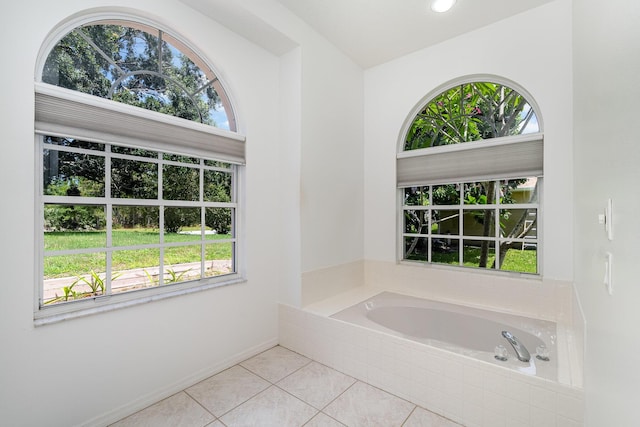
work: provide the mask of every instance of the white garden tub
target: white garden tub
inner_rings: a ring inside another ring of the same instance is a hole
[[[527,375],[531,375],[553,381],[558,381],[557,344],[556,324],[552,322],[438,302],[387,292],[383,292],[341,311],[330,317],[391,334],[511,369]],[[531,356],[528,362],[519,361],[511,344],[502,336],[502,331],[507,331],[516,337],[528,350]],[[495,349],[498,345],[507,349],[507,361],[495,359]],[[536,349],[545,346],[549,361],[536,358]]]

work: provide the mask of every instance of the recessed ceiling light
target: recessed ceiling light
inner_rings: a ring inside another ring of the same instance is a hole
[[[453,6],[456,2],[456,0],[432,0],[431,5],[431,9],[436,12],[440,13],[445,12],[452,8]]]

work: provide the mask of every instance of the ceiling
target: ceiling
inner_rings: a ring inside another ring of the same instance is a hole
[[[377,65],[470,31],[490,24],[535,7],[551,2],[553,0],[459,0],[449,12],[443,14],[430,11],[430,0],[275,0],[293,12],[365,69]]]
[[[402,56],[550,2],[555,0],[459,0],[449,12],[441,14],[431,11],[428,0],[270,0],[279,3],[313,28],[362,67],[368,68]],[[294,46],[294,42],[261,19],[259,10],[254,10],[254,6],[267,7],[268,3],[258,0],[179,0],[276,54],[282,54]]]

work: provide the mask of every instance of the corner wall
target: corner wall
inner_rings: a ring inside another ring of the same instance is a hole
[[[363,70],[351,60],[281,4],[272,0],[238,0],[254,14],[286,36],[300,45],[300,112],[290,116],[292,120],[300,119],[299,158],[299,176],[289,167],[292,173],[288,180],[298,180],[300,194],[286,196],[299,200],[299,223],[287,223],[287,227],[297,227],[300,234],[300,253],[285,262],[300,261],[301,282],[288,281],[280,295],[295,295],[301,288],[300,303],[307,303],[362,284],[361,273],[352,276],[357,282],[342,279],[341,273],[346,270],[352,271],[364,258],[364,213],[363,112]],[[328,273],[334,282],[328,286],[312,278]]]
[[[638,194],[640,149],[636,129],[638,111],[640,64],[640,3],[627,0],[611,0],[605,4],[594,0],[577,0],[573,2],[574,89],[575,211],[575,281],[587,324],[585,363],[586,425],[596,427],[606,425],[629,426],[638,424],[638,411],[640,375],[637,365],[640,352],[640,335],[637,328],[640,323],[640,289],[637,272],[640,231]],[[598,224],[598,215],[604,212],[608,197],[613,199],[613,241],[608,241],[603,225]],[[603,284],[605,252],[613,253],[613,294],[609,296]]]
[[[34,68],[39,49],[48,33],[61,21],[84,9],[107,7],[111,10],[129,10],[130,0],[71,0],[60,2],[25,0],[4,8],[0,18],[0,31],[4,65],[0,70],[4,87],[0,107],[4,136],[1,142],[0,179],[3,184],[3,199],[0,214],[2,293],[0,300],[0,425],[46,426],[105,425],[144,407],[261,350],[277,343],[277,300],[281,261],[279,251],[273,251],[273,243],[281,239],[282,212],[264,206],[281,206],[286,195],[274,191],[280,184],[279,112],[273,105],[279,98],[279,59],[176,1],[138,0],[135,4],[139,14],[157,21],[193,43],[215,66],[234,101],[241,131],[247,138],[245,249],[247,282],[35,328],[33,324],[34,285],[39,279],[34,273],[35,248],[34,191],[38,173],[34,168]]]
[[[397,206],[397,191],[395,185],[395,159],[402,126],[410,113],[427,94],[444,83],[461,76],[478,75],[496,75],[516,82],[531,94],[539,106],[544,123],[545,146],[544,159],[544,187],[543,206],[540,213],[541,229],[544,240],[542,250],[542,266],[544,279],[570,281],[573,277],[573,246],[572,207],[573,185],[572,130],[572,83],[571,38],[571,0],[559,0],[404,57],[365,71],[365,260],[396,262]]]
[[[303,106],[301,180],[301,236],[302,300],[304,304],[322,299],[362,284],[362,275],[358,273],[364,251],[363,220],[364,215],[363,206],[363,95],[362,70],[324,40],[312,40],[303,49]],[[324,272],[334,272],[321,281],[310,279]]]
[[[363,74],[360,68],[324,40],[312,40],[303,50],[303,80],[302,84],[303,104],[301,188],[302,271],[306,272],[356,261],[363,259],[363,199]]]

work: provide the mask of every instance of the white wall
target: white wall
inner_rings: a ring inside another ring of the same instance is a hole
[[[91,421],[102,424],[185,386],[246,356],[277,342],[277,301],[281,256],[276,248],[284,221],[279,207],[286,196],[275,190],[280,184],[279,111],[279,59],[176,1],[137,0],[134,6],[146,17],[153,18],[190,41],[215,65],[234,100],[241,130],[247,137],[246,212],[246,266],[248,282],[240,284],[35,328],[33,324],[34,283],[40,279],[34,275],[34,181],[39,175],[34,169],[33,98],[34,69],[39,48],[47,35],[60,21],[84,9],[104,6],[125,8],[132,3],[127,0],[69,0],[62,2],[24,0],[3,8],[0,20],[3,60],[0,69],[3,91],[0,103],[3,133],[0,161],[0,180],[3,184],[0,224],[2,291],[0,302],[0,425],[25,425],[70,426]]]
[[[303,127],[301,177],[301,234],[302,304],[325,298],[363,283],[362,266],[364,237],[363,184],[364,173],[363,154],[363,74],[361,69],[325,41],[318,38],[307,45],[309,49],[303,50]],[[331,272],[320,281],[314,280],[315,273],[319,270]]]
[[[33,72],[38,51],[48,32],[64,19],[83,9],[106,6],[128,7],[128,0],[68,0],[54,4],[41,0],[25,0],[4,8],[0,18],[4,66],[0,68],[0,81],[4,82],[0,113],[4,132],[0,170],[3,194],[0,224],[2,295],[0,302],[0,425],[75,425],[93,420],[100,423],[166,394],[276,340],[276,298],[297,306],[301,300],[301,274],[343,264],[356,265],[363,257],[380,267],[396,261],[396,223],[395,157],[402,123],[426,93],[455,77],[474,74],[494,74],[513,80],[528,90],[541,108],[545,129],[544,256],[544,278],[575,281],[587,319],[586,384],[588,425],[633,425],[640,381],[637,369],[640,287],[636,286],[631,268],[640,237],[637,196],[639,146],[631,138],[639,94],[639,6],[630,0],[611,0],[606,11],[594,0],[561,0],[363,72],[332,46],[275,2],[267,0],[243,0],[257,15],[301,46],[279,58],[259,48],[176,1],[138,0],[135,8],[193,42],[214,64],[235,101],[241,131],[247,135],[246,219],[247,283],[41,327],[33,328],[34,214]],[[608,196],[614,199],[616,238],[608,243],[596,218]],[[615,255],[614,294],[608,297],[601,284],[604,253],[609,249]]]
[[[286,167],[293,174],[283,179],[299,180],[299,223],[288,223],[289,231],[299,231],[301,241],[291,243],[300,247],[299,261],[303,279],[297,284],[290,280],[288,287],[302,287],[302,301],[308,301],[304,294],[322,298],[349,287],[361,284],[362,261],[364,252],[363,199],[363,73],[361,68],[279,3],[272,0],[238,0],[253,13],[287,37],[300,45],[300,114],[292,114],[291,118],[300,118],[299,161],[299,175],[295,176],[295,167]],[[327,281],[305,280],[318,270],[329,271],[331,267],[336,267],[335,274],[330,274],[331,280],[338,280],[345,269],[356,273],[353,280],[346,280],[338,286],[323,288]],[[281,295],[290,297],[296,293],[296,289],[282,289]],[[297,257],[292,255],[286,262],[294,262]],[[289,160],[295,160],[294,156],[289,155]],[[287,197],[298,198],[293,194]]]
[[[301,90],[302,69],[301,48],[297,47],[280,58],[280,104],[281,146],[279,170],[280,174],[280,190],[286,195],[283,199],[280,209],[282,235],[279,240],[281,260],[280,292],[279,301],[295,306],[300,306],[302,298],[301,277],[301,220],[300,216],[301,192],[300,186],[301,162],[301,136],[302,132]]]
[[[572,219],[573,173],[571,117],[572,119],[571,4],[570,0],[559,0],[429,48],[365,71],[365,256],[367,260],[394,262],[396,258],[396,216],[395,159],[402,126],[411,111],[435,88],[457,77],[480,74],[497,75],[515,82],[527,90],[538,104],[544,123],[545,142],[544,165],[544,196],[540,227],[544,240],[542,264],[544,279],[571,280],[573,275]]]
[[[574,22],[575,186],[575,280],[587,322],[585,387],[587,426],[630,426],[638,424],[640,340],[638,329],[640,322],[640,290],[636,270],[640,240],[640,200],[638,196],[640,149],[637,134],[640,64],[640,3],[629,0],[612,0],[604,4],[594,0],[574,1]],[[614,214],[614,241],[608,242],[603,226],[598,224],[598,214],[602,213],[608,197],[613,198]],[[614,254],[613,295],[609,296],[603,285],[605,251]]]
[[[308,271],[363,259],[363,120],[362,105],[363,101],[362,70],[332,47],[319,40],[314,49],[303,53],[303,88],[302,195],[302,270]]]

